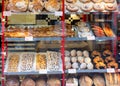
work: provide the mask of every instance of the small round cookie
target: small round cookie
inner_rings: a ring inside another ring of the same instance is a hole
[[[103,4],[102,6],[102,3],[95,3],[93,6],[94,10],[99,11],[104,11],[105,8]]]
[[[103,1],[104,0],[91,0],[95,3],[99,3]]]
[[[92,0],[80,0],[80,2],[85,3],[87,3],[91,1]]]
[[[90,3],[84,3],[86,4],[82,4],[80,8],[81,8],[82,11],[89,12],[93,9],[93,5]]]
[[[117,9],[117,5],[112,3],[106,3],[105,5],[105,9],[109,11],[113,11]]]
[[[104,0],[105,3],[114,3],[116,1],[114,0]]]
[[[71,12],[77,12],[79,10],[79,6],[78,6],[74,4],[68,4],[66,7],[67,10]]]

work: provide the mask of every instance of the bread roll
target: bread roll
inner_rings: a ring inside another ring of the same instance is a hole
[[[35,82],[30,78],[27,78],[23,80],[21,84],[21,86],[35,86]]]
[[[105,81],[103,77],[99,75],[95,75],[93,78],[94,85],[97,86],[105,86]]]
[[[49,80],[48,78],[47,85],[48,86],[61,86],[61,81],[57,78],[50,78]]]
[[[40,79],[36,81],[36,86],[46,86],[46,84],[45,80],[41,79]]]
[[[19,80],[15,79],[17,78],[11,77],[7,79],[5,85],[6,86],[19,86]]]

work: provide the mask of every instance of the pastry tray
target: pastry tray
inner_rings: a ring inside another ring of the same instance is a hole
[[[80,7],[81,6],[84,4],[85,3],[83,3],[78,0],[77,0],[75,4],[76,5],[79,7],[79,10],[75,12],[71,12],[66,9],[66,5],[70,3],[66,2],[65,3],[65,12],[66,14],[73,13],[79,13],[77,14],[82,13],[84,12],[85,13],[90,13],[88,12],[82,11]],[[115,11],[113,12],[117,12],[118,10],[117,1],[115,0],[116,1],[112,4],[115,4],[117,7]],[[93,8],[90,12],[98,12],[100,11],[95,11]],[[89,4],[94,5],[94,2],[90,1],[92,2],[89,2]],[[102,3],[103,5],[108,4],[102,1],[101,3]],[[110,12],[106,10],[103,10],[105,11],[101,11],[104,12]]]

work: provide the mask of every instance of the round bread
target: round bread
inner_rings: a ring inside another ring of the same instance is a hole
[[[80,56],[78,58],[78,62],[81,63],[85,62],[84,61],[84,57]]]
[[[71,60],[73,62],[77,62],[77,58],[76,57],[72,57]]]
[[[104,0],[105,3],[114,3],[116,1],[114,0]]]
[[[95,3],[93,6],[94,10],[99,11],[104,11],[105,8],[103,4],[101,3]]]
[[[87,65],[87,69],[93,69],[93,67],[94,67],[92,63],[88,63]]]
[[[21,84],[21,86],[35,86],[35,82],[30,78],[27,78],[23,80]]]
[[[76,50],[72,50],[70,53],[72,57],[75,57],[77,53]]]
[[[72,68],[75,69],[79,68],[78,67],[78,63],[76,62],[75,62],[72,64]]]
[[[82,4],[80,8],[81,8],[82,11],[89,12],[93,9],[93,5],[90,3],[84,3],[86,4]]]
[[[86,50],[83,51],[83,56],[85,57],[89,57],[89,52]]]
[[[92,0],[80,0],[80,2],[85,3],[87,3],[91,1]]]
[[[70,52],[66,50],[65,51],[65,56],[70,56]]]
[[[80,66],[80,69],[86,69],[87,65],[86,63],[82,63]]]
[[[48,86],[61,86],[61,81],[57,78],[50,78],[49,80],[48,78],[47,85]]]
[[[65,57],[65,62],[70,62],[70,57]]]
[[[19,86],[20,83],[19,82],[16,78],[12,77],[11,77],[7,79],[5,85],[6,86]]]
[[[65,64],[65,68],[68,69],[70,69],[72,65],[71,64],[70,62],[66,62]]]
[[[91,63],[91,61],[90,57],[86,57],[85,59],[85,63],[88,63],[86,64]]]
[[[82,51],[77,51],[77,56],[82,56]]]
[[[103,1],[104,0],[91,0],[95,3],[99,3]]]
[[[80,9],[79,8],[76,4],[68,4],[66,7],[67,10],[71,12],[76,12]]]
[[[46,86],[46,84],[45,80],[41,79],[40,79],[36,81],[36,86]]]
[[[105,5],[105,9],[109,11],[113,11],[117,9],[117,5],[112,3],[106,3]]]

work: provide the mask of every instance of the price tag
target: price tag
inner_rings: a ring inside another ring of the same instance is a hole
[[[95,40],[95,36],[89,36],[88,35],[87,40]]]
[[[5,16],[11,16],[11,11],[4,11],[3,14]]]
[[[27,36],[29,37],[25,37],[25,41],[33,41],[33,36]]]
[[[68,69],[68,73],[76,73],[77,72],[76,69]]]
[[[1,52],[2,55],[3,53],[6,57],[6,52]]]
[[[113,68],[107,68],[107,72],[110,73],[115,73],[115,69]]]
[[[62,16],[63,14],[63,12],[61,11],[56,11],[55,14],[55,16]]]
[[[70,83],[66,83],[66,86],[76,86],[74,84]]]
[[[47,74],[47,70],[39,70],[39,74]]]

